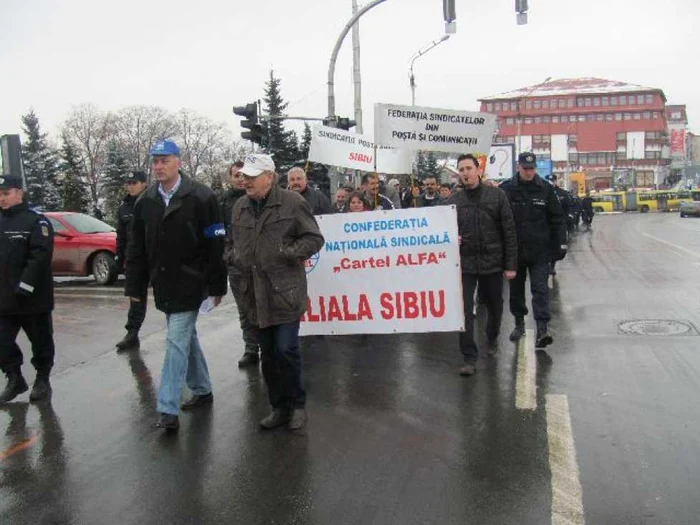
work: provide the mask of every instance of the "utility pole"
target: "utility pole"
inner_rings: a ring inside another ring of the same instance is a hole
[[[354,101],[355,127],[356,133],[361,134],[363,133],[362,113],[361,90],[360,42],[359,25],[359,21],[357,21],[352,28],[353,62]],[[352,10],[353,16],[357,14],[358,9],[357,0],[352,0]]]
[[[415,106],[415,90],[416,86],[415,81],[415,77],[413,67],[416,60],[420,57],[425,54],[429,51],[450,38],[450,34],[446,34],[438,40],[432,42],[427,46],[423,49],[418,51],[412,58],[409,72],[409,76],[412,95],[412,105]]]

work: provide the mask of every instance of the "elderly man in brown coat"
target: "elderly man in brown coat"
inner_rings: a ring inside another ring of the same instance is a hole
[[[232,220],[232,238],[234,242],[231,261],[241,273],[242,306],[252,322],[259,327],[259,342],[261,350],[263,375],[267,386],[272,412],[260,422],[262,428],[271,429],[286,424],[293,430],[302,429],[306,422],[305,397],[301,374],[302,365],[299,344],[300,317],[307,307],[307,285],[304,261],[319,251],[325,242],[307,202],[300,194],[277,187],[274,161],[269,155],[253,154],[246,158],[241,172],[245,178],[246,196],[240,198],[234,206]]]

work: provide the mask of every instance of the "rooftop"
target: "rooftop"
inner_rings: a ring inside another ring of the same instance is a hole
[[[665,101],[665,97],[661,89],[631,84],[623,82],[591,77],[583,77],[585,78],[553,79],[547,82],[525,87],[512,91],[478,99],[482,101],[518,98],[589,94],[626,93],[631,92],[660,92]]]

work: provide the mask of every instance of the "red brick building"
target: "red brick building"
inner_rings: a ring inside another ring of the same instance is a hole
[[[493,143],[514,143],[517,151],[532,151],[540,158],[553,160],[553,172],[561,175],[581,171],[586,172],[586,180],[589,187],[603,188],[612,186],[614,180],[636,181],[636,187],[650,187],[663,184],[667,179],[670,160],[667,131],[666,98],[662,90],[596,78],[557,79],[505,93],[480,99],[482,112],[495,113],[498,117],[497,134]]]

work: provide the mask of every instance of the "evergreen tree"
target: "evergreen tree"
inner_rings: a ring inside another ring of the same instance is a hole
[[[440,181],[440,169],[435,153],[429,150],[425,158],[425,176],[429,176],[428,175],[437,177]]]
[[[418,151],[416,158],[415,171],[418,178],[422,180],[427,174],[426,165],[426,159],[425,155],[423,151]]]
[[[75,212],[87,212],[89,205],[89,194],[87,186],[84,180],[85,174],[85,167],[84,162],[80,157],[78,151],[65,134],[62,136],[61,159],[61,170],[62,174],[61,195],[63,202],[63,210]]]
[[[113,224],[116,223],[118,209],[124,197],[124,186],[128,169],[124,153],[121,150],[117,142],[113,140],[108,144],[107,153],[107,158],[102,179],[101,194],[103,204],[101,208],[105,211],[105,220]]]
[[[47,140],[47,134],[41,132],[38,118],[32,108],[27,115],[22,116],[23,130],[28,139],[22,147],[22,154],[25,177],[27,186],[28,200],[31,205],[47,211],[56,211],[61,209],[63,205],[58,185],[59,161],[57,152],[50,147]]]
[[[307,122],[304,122],[304,128],[302,138],[299,150],[300,150],[300,156],[302,160],[308,159],[309,152],[312,139],[312,133],[311,128]]]
[[[301,159],[296,132],[289,132],[285,130],[284,121],[279,118],[271,118],[269,124],[268,149],[274,160],[279,173],[285,173]],[[264,101],[265,105],[264,112],[271,117],[284,117],[288,103],[283,100],[280,90],[281,80],[275,77],[271,69],[269,80],[266,84]]]

